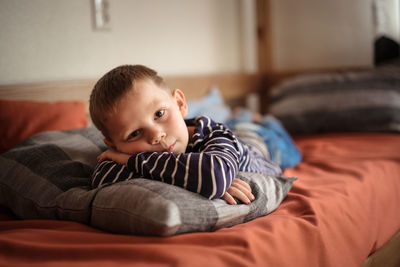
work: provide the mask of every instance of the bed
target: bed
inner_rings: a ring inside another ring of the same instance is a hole
[[[240,177],[251,185],[256,200],[250,205],[229,206],[222,200],[208,200],[179,188],[143,179],[137,179],[93,190],[88,184],[97,154],[105,148],[100,134],[92,125],[88,117],[88,98],[95,81],[46,82],[30,84],[0,85],[0,266],[277,266],[332,266],[392,267],[400,265],[400,64],[397,60],[372,69],[357,69],[353,68],[306,72],[274,72],[272,44],[271,9],[269,1],[259,0],[257,4],[257,26],[259,73],[234,73],[165,77],[170,88],[181,88],[190,102],[190,109],[200,114],[207,113],[219,121],[225,120],[238,105],[276,117],[291,135],[302,156],[301,162],[293,168],[287,168],[281,177],[259,176],[241,172]]]
[[[276,199],[275,206],[257,213],[261,206],[253,207],[243,212],[243,205],[222,210],[228,214],[237,213],[241,216],[225,216],[225,221],[205,221],[210,215],[204,210],[195,207],[204,200],[194,197],[186,207],[190,215],[176,227],[170,225],[161,229],[144,218],[135,217],[133,221],[113,224],[122,213],[100,212],[91,208],[99,204],[96,200],[87,201],[81,191],[75,192],[75,204],[87,205],[92,213],[86,214],[68,207],[69,199],[63,198],[44,213],[41,199],[45,198],[48,191],[40,187],[42,193],[38,202],[27,204],[26,199],[30,197],[18,181],[26,172],[18,169],[19,164],[5,172],[4,162],[29,161],[30,157],[16,156],[27,152],[32,142],[47,144],[51,138],[58,142],[66,134],[70,136],[77,131],[86,138],[95,135],[87,117],[87,99],[94,82],[88,81],[0,86],[2,137],[2,153],[0,157],[3,174],[0,179],[0,266],[7,266],[112,266],[121,265],[146,266],[399,266],[400,262],[400,152],[400,74],[400,69],[397,63],[369,70],[357,71],[341,71],[297,75],[257,74],[234,74],[175,77],[167,77],[167,83],[172,87],[182,88],[190,99],[204,101],[210,86],[217,86],[223,100],[218,106],[244,104],[237,101],[252,92],[261,95],[261,107],[278,118],[289,131],[302,155],[302,161],[295,167],[284,170],[284,177],[294,177],[284,191],[274,191]],[[90,170],[85,167],[79,174],[73,173],[75,185],[61,184],[67,188],[86,186]],[[61,145],[66,160],[76,156],[73,136]],[[134,232],[125,225],[141,223],[139,232]],[[150,214],[159,214],[170,207],[157,206]],[[266,195],[264,207],[271,203],[271,195]],[[38,172],[42,163],[38,161],[32,163]],[[23,179],[25,187],[36,187]],[[166,216],[171,220],[177,214],[173,212]],[[51,173],[50,177],[61,177],[59,173]],[[133,205],[144,205],[141,199]],[[107,225],[94,223],[107,220]],[[86,166],[93,166],[93,162],[85,162]],[[103,194],[96,191],[90,196]]]

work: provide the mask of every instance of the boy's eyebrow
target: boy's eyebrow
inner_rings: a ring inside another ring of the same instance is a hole
[[[130,127],[126,126],[128,125],[123,125],[120,130],[116,131],[115,136],[120,140],[126,140],[127,136],[133,131],[135,130],[130,130]]]

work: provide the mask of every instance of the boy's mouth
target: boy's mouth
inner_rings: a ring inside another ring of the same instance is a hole
[[[175,146],[176,142],[176,140],[173,144],[168,147],[165,151],[169,153],[171,153],[173,150]]]
[[[176,143],[176,141],[173,142],[172,145],[168,145],[165,141],[162,141],[161,144],[163,147],[165,152],[171,153],[175,147]]]

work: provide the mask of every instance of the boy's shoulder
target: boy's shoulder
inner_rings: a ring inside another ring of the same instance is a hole
[[[210,141],[215,139],[222,138],[226,139],[231,141],[229,142],[235,141],[236,138],[232,132],[225,124],[217,122],[206,116],[199,116],[194,118],[186,121],[188,126],[194,126],[194,131],[193,135],[191,139],[192,145],[197,144],[199,145],[206,144]]]
[[[185,120],[187,126],[194,126],[196,130],[194,131],[199,133],[208,134],[214,131],[219,130],[228,130],[227,126],[222,123],[214,121],[214,120],[207,116],[198,116],[196,117],[191,119]]]
[[[199,125],[204,127],[209,126],[220,125],[224,125],[224,127],[226,127],[223,123],[219,122],[217,122],[211,118],[207,116],[197,116],[195,117],[190,119],[186,119],[185,121],[188,126],[195,126]]]

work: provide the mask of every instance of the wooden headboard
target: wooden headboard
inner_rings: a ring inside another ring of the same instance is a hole
[[[284,72],[274,72],[272,71],[260,73],[234,73],[199,75],[168,76],[164,77],[167,84],[172,89],[176,88],[182,90],[185,94],[186,98],[190,100],[197,99],[205,95],[211,87],[216,86],[220,91],[223,97],[230,106],[245,105],[245,98],[251,93],[255,93],[259,95],[261,112],[266,113],[268,106],[268,90],[274,85],[287,78],[303,73],[330,72],[334,71],[365,70],[365,68],[336,68],[334,69],[326,69]],[[71,81],[49,82],[8,85],[0,85],[0,99],[41,101],[48,102],[77,100],[85,102],[88,108],[88,103],[91,91],[96,81],[93,80],[87,81]]]
[[[167,85],[172,89],[177,88],[182,90],[188,99],[195,99],[205,95],[212,86],[217,86],[225,99],[230,100],[243,99],[249,92],[258,92],[262,90],[263,84],[262,75],[257,74],[235,73],[229,74],[217,74],[203,75],[181,76],[169,76],[165,77]],[[19,100],[48,101],[59,101],[76,100],[88,102],[91,91],[96,81],[65,81],[61,82],[50,82],[8,85],[0,85],[0,99]]]

